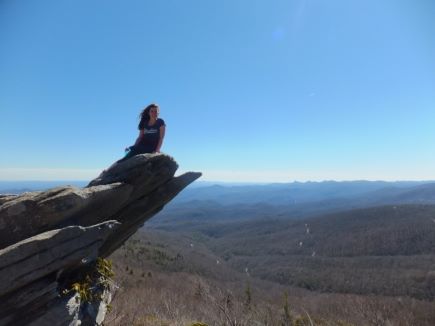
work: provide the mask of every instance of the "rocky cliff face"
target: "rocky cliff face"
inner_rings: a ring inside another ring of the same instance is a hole
[[[200,173],[189,172],[174,178],[177,164],[171,157],[163,154],[143,154],[113,165],[83,189],[67,186],[40,192],[25,193],[17,196],[7,195],[0,195],[0,325],[88,325],[101,324],[110,302],[113,285],[110,280],[110,266],[104,259],[119,247],[150,218],[157,213],[186,186],[200,177]]]

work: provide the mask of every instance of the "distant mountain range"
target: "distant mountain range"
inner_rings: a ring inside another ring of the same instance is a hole
[[[58,181],[0,181],[0,194],[19,194],[25,192],[46,190],[52,188],[60,186],[70,185],[78,187],[83,187],[90,181],[76,181],[60,180]]]
[[[195,200],[212,200],[224,205],[236,204],[269,203],[276,205],[298,204],[302,203],[326,200],[352,199],[368,197],[374,198],[379,196],[383,197],[397,195],[410,191],[421,192],[419,187],[424,186],[420,189],[435,189],[435,181],[400,181],[396,182],[374,181],[346,181],[342,182],[330,181],[322,182],[307,182],[281,183],[261,185],[231,185],[216,184],[216,185],[189,187],[177,197],[176,202],[185,202]]]
[[[334,182],[279,184],[242,186],[224,186],[220,185],[186,189],[158,215],[150,222],[156,224],[166,224],[174,226],[178,223],[192,223],[212,221],[228,221],[261,219],[299,219],[307,217],[354,209],[387,205],[412,204],[435,204],[435,183],[429,182],[378,182],[357,181],[353,182]]]
[[[309,202],[334,201],[345,199],[361,200],[365,198],[374,201],[378,198],[381,202],[388,199],[393,200],[432,201],[435,193],[435,181],[399,181],[395,182],[377,181],[347,181],[339,182],[335,181],[258,184],[196,182],[186,189],[175,199],[175,203],[194,201],[214,201],[222,205],[241,204],[266,203],[274,205],[288,205],[301,204]],[[20,193],[26,191],[33,191],[44,190],[58,186],[71,185],[79,187],[85,186],[89,181],[76,181],[60,180],[58,181],[0,181],[0,193]]]
[[[435,182],[427,181],[402,181],[396,182],[374,181],[349,181],[343,182],[325,181],[323,182],[300,182],[277,184],[211,184],[207,182],[199,182],[187,188],[177,197],[157,216],[153,219],[153,223],[191,223],[197,221],[234,220],[249,220],[261,218],[272,219],[296,219],[353,209],[385,205],[412,204],[435,204]],[[0,181],[0,193],[16,194],[28,191],[37,191],[64,185],[70,185],[81,187],[86,185],[87,181],[20,181],[10,182]]]

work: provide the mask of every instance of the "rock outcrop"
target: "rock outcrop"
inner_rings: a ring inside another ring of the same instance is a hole
[[[57,188],[42,192],[25,193],[17,196],[0,195],[0,325],[100,325],[104,319],[105,311],[109,305],[113,288],[108,275],[104,275],[106,270],[103,259],[117,249],[149,219],[157,213],[186,186],[200,177],[201,173],[189,172],[174,178],[177,164],[171,157],[163,154],[142,154],[120,163],[116,163],[82,189],[69,186]]]

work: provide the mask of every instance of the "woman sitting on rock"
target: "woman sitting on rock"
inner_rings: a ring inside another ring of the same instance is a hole
[[[159,112],[159,106],[153,103],[149,105],[144,109],[140,115],[140,122],[138,126],[139,131],[139,135],[134,145],[126,148],[128,152],[124,158],[118,161],[119,162],[123,161],[136,155],[146,153],[156,153],[160,152],[163,141],[165,134],[165,129],[166,125],[163,119],[158,118]]]

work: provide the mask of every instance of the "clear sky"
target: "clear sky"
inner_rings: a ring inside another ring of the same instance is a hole
[[[123,155],[123,149],[137,138],[138,113],[149,103],[157,102],[161,109],[160,116],[167,123],[167,132],[162,151],[173,156],[179,164],[181,172],[191,170],[204,172],[203,180],[281,182],[312,180],[422,180],[435,179],[435,4],[434,0],[219,0],[138,0],[134,1],[90,0],[0,0],[0,180],[16,180],[91,179]]]

